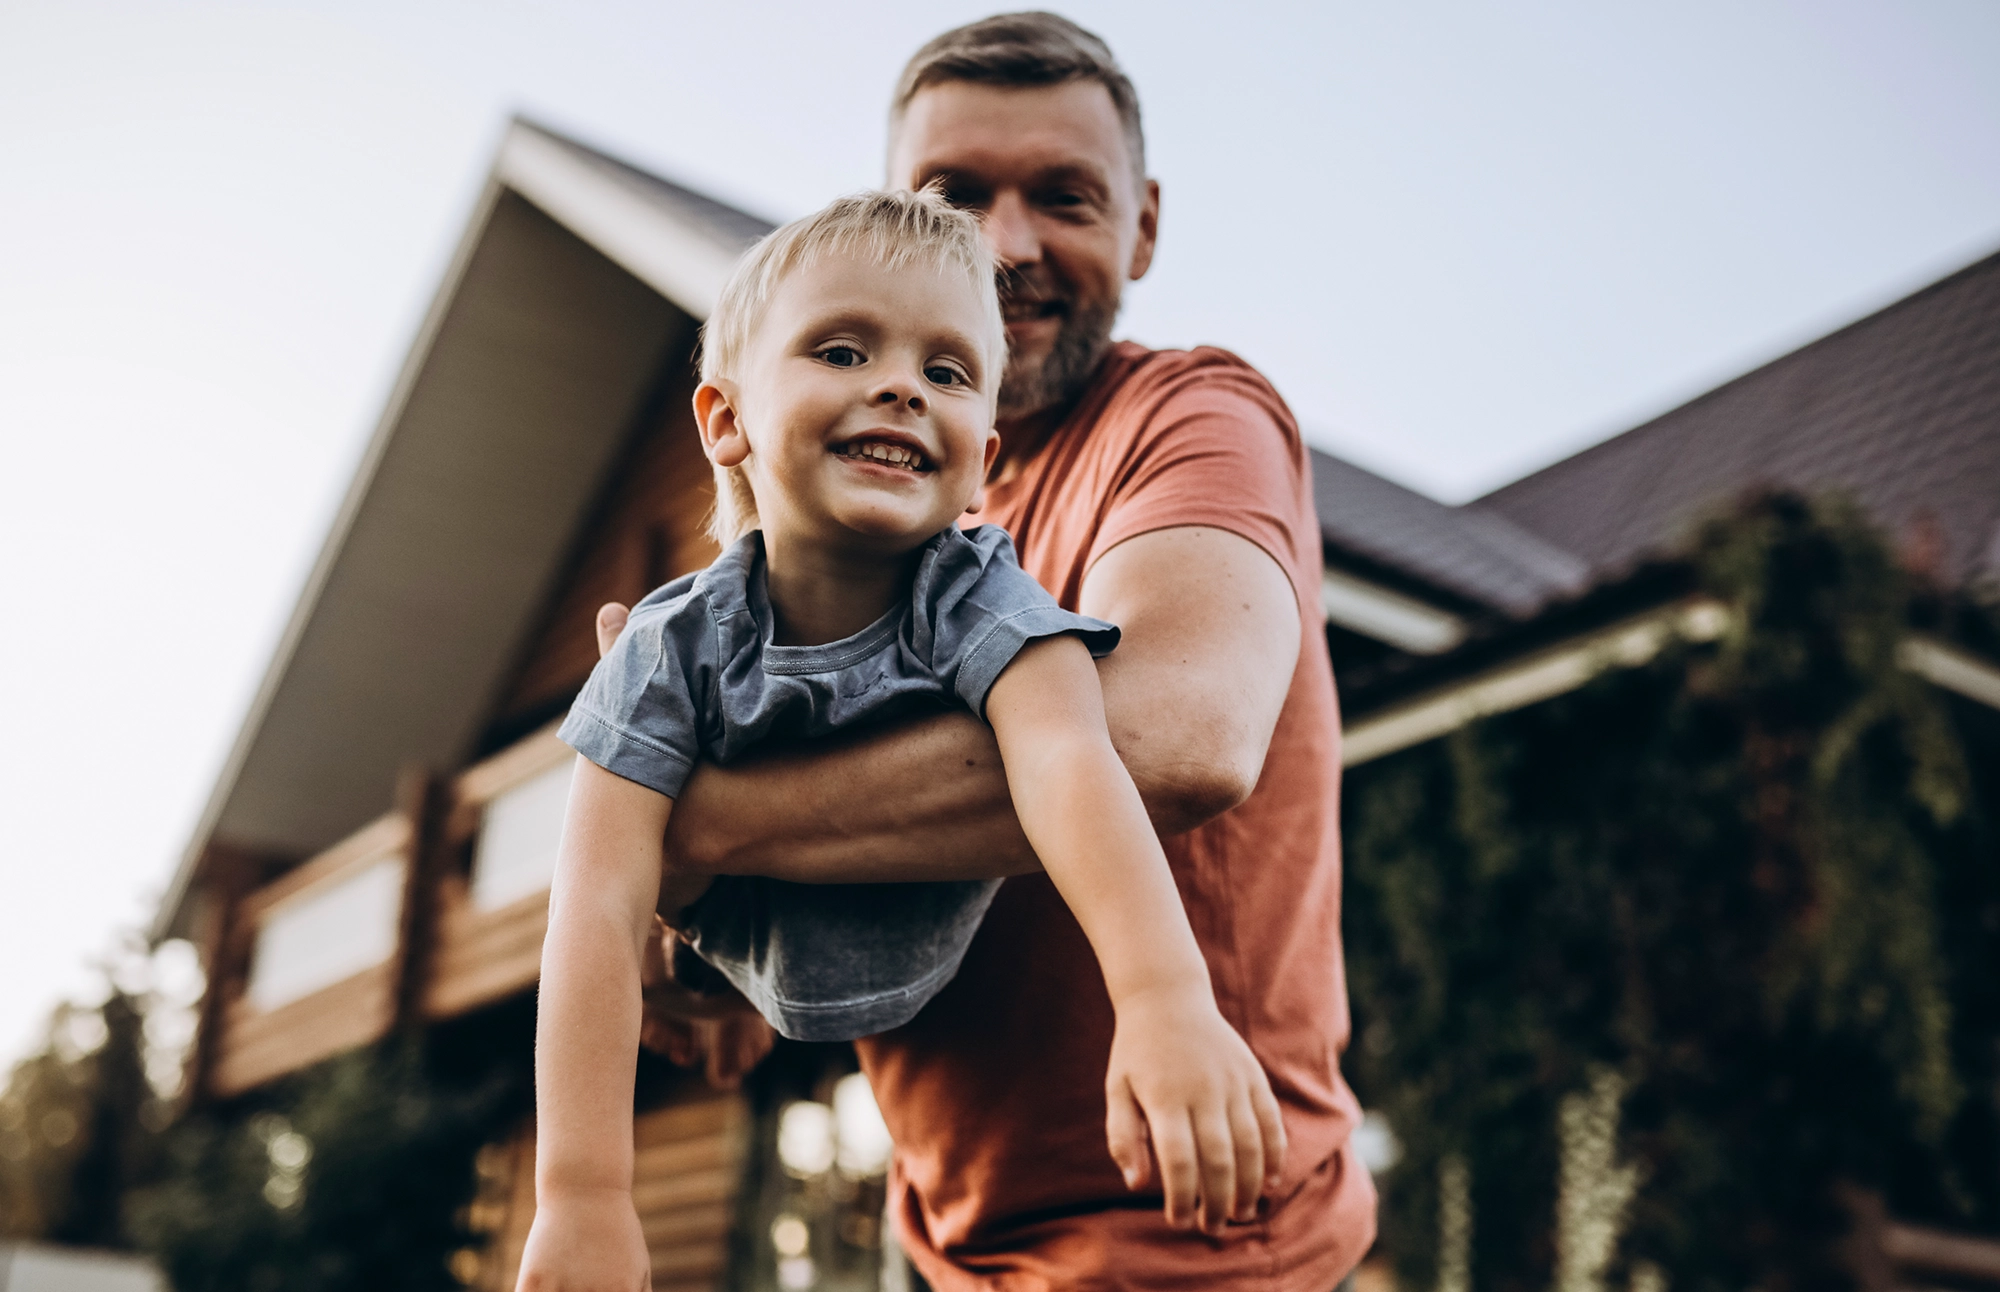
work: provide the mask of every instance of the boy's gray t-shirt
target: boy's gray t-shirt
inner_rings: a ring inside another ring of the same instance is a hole
[[[1116,626],[1064,610],[1018,565],[1009,536],[995,526],[947,529],[923,546],[909,599],[848,639],[817,646],[776,646],[765,584],[761,533],[743,537],[706,569],[666,584],[635,606],[625,633],[592,674],[560,729],[560,737],[603,769],[675,798],[698,758],[725,764],[767,740],[800,740],[961,704],[982,717],[992,683],[1027,643],[1043,637],[1074,633],[1099,657],[1118,642]],[[754,877],[719,877],[690,912],[686,934],[703,959],[715,966],[786,1036],[802,1040],[848,1040],[901,1026],[954,975],[999,882],[807,885]]]

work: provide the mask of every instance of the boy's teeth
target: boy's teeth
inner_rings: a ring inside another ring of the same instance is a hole
[[[841,451],[848,456],[863,457],[888,464],[915,468],[919,461],[918,454],[903,447],[879,444],[850,445]]]

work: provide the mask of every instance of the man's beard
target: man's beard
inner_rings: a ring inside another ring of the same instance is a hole
[[[1088,385],[1104,355],[1119,308],[1119,301],[1084,301],[1046,285],[1046,273],[1034,275],[1044,281],[1032,284],[1021,270],[1003,269],[998,276],[998,287],[1003,304],[1012,295],[1062,300],[1066,306],[1053,346],[1042,362],[1030,368],[1024,360],[1011,357],[1001,383],[998,412],[1001,419],[1018,419],[1073,403]]]

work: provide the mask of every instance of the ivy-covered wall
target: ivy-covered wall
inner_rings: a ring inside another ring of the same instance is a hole
[[[1953,698],[1897,666],[1896,649],[1912,626],[1990,632],[1982,611],[1949,607],[1898,566],[1887,543],[1840,504],[1763,499],[1703,529],[1691,559],[1700,587],[1732,612],[1719,642],[1674,644],[1644,667],[1612,670],[1587,688],[1352,770],[1346,782],[1347,942],[1357,1032],[1348,1067],[1365,1104],[1386,1114],[1403,1151],[1384,1179],[1383,1233],[1405,1287],[1580,1292],[1606,1283],[1720,1292],[1834,1285],[1839,1183],[1882,1189],[1900,1214],[1999,1230],[2000,860],[2000,715]]]

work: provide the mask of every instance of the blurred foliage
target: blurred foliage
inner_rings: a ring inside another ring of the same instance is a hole
[[[190,1113],[169,1132],[157,1181],[130,1199],[132,1230],[160,1263],[177,1292],[325,1292],[357,1288],[420,1291],[459,1287],[451,1269],[454,1253],[482,1244],[466,1213],[475,1193],[474,1155],[499,1136],[521,1113],[520,1064],[502,1065],[471,1081],[439,1073],[415,1043],[395,1043],[342,1055],[235,1104]]]
[[[67,1004],[54,1011],[44,1046],[14,1067],[0,1096],[0,1237],[149,1252],[179,1292],[457,1288],[451,1261],[484,1240],[470,1228],[477,1151],[515,1127],[527,1108],[526,1037],[533,1021],[520,1009],[495,1011],[369,1050],[348,1053],[240,1099],[180,1111],[179,1082],[200,985],[189,947],[157,955],[126,937],[102,966],[108,992],[100,1006]]]
[[[154,1168],[159,1153],[159,1130],[169,1111],[148,1084],[145,1073],[142,1000],[116,988],[96,1010],[66,1004],[54,1013],[45,1046],[16,1065],[0,1098],[0,1237],[109,1248],[130,1246],[124,1212],[125,1193]]]
[[[1991,631],[1976,611],[1949,607],[1896,565],[1886,544],[1847,508],[1778,496],[1704,528],[1691,559],[1698,588],[1730,609],[1729,627],[1715,643],[1674,642],[1644,666],[1611,670],[1587,687],[1352,770],[1347,779],[1347,944],[1357,1031],[1348,1066],[1364,1102],[1389,1116],[1404,1153],[1384,1178],[1384,1235],[1406,1287],[1435,1285],[1440,1165],[1462,1156],[1472,1183],[1472,1286],[1493,1292],[1548,1288],[1554,1271],[1559,1108],[1606,1071],[1618,1074],[1621,1155],[1637,1169],[1637,1185],[1610,1277],[1659,1266],[1678,1290],[1799,1289],[1837,1283],[1829,1247],[1844,1225],[1832,1188],[1840,1180],[1881,1189],[1904,1216],[1999,1229],[2000,874],[1994,815],[2000,808],[2000,715],[1951,697],[1897,666],[1897,647],[1913,625]]]

